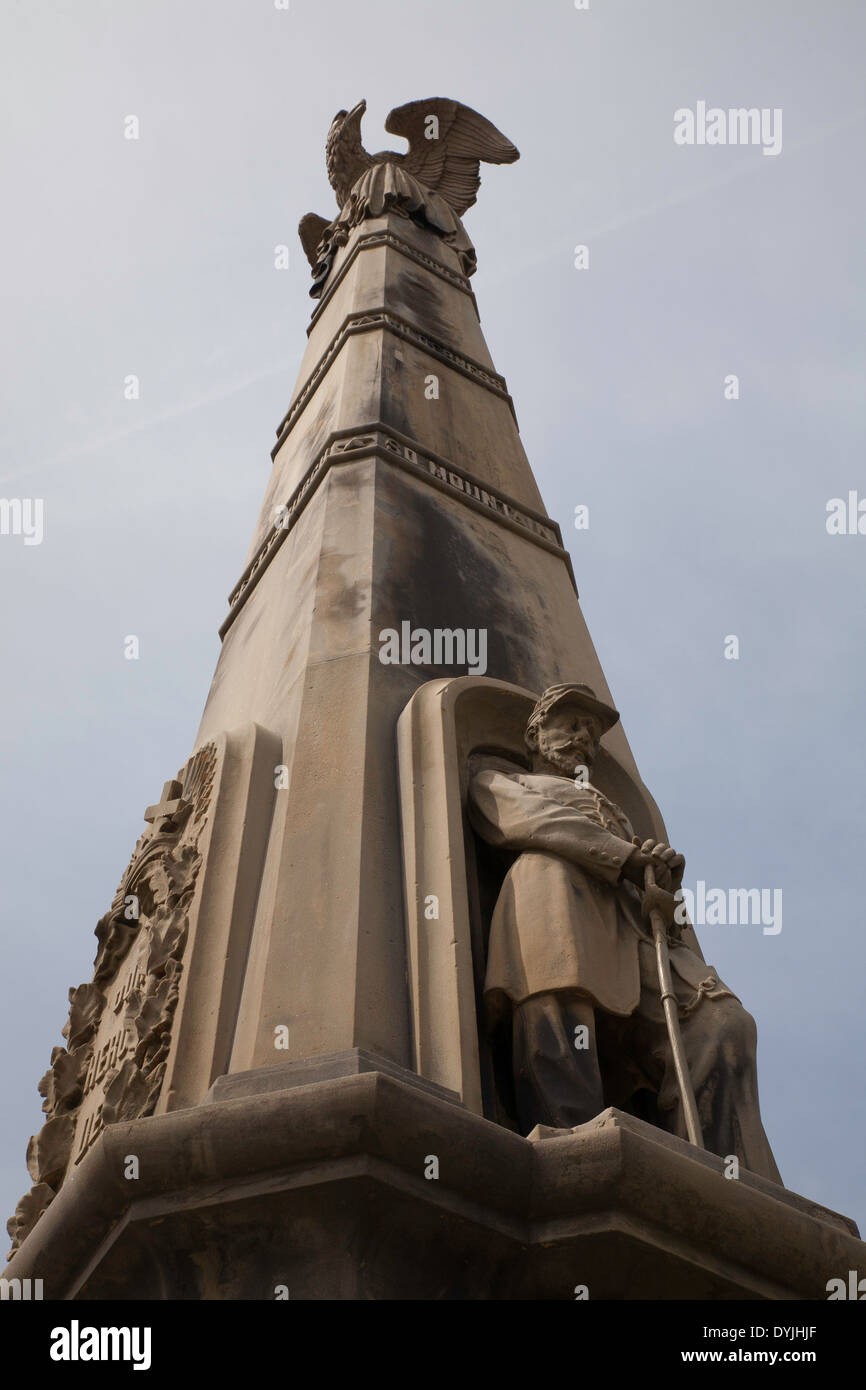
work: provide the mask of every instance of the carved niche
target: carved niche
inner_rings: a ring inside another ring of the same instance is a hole
[[[216,767],[216,747],[211,743],[199,750],[164,789],[162,801],[144,813],[149,826],[139,840],[110,907],[94,929],[98,944],[92,981],[69,990],[69,1017],[62,1031],[67,1046],[52,1049],[49,1069],[38,1084],[47,1121],[27,1146],[27,1166],[34,1185],[20,1201],[7,1227],[12,1240],[10,1258],[56,1195],[72,1168],[81,1161],[106,1125],[150,1115],[157,1104],[166,1069],[189,924],[189,912],[202,859],[198,846],[209,808]]]

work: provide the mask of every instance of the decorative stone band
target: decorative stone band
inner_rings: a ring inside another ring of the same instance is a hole
[[[435,258],[419,250],[390,231],[378,231],[358,238],[338,272],[331,280],[313,312],[307,331],[308,336],[354,261],[360,252],[385,246],[398,252],[431,272],[444,281],[467,295],[471,300],[477,312],[477,303],[468,281],[463,275],[449,268]]]
[[[419,451],[411,440],[396,431],[384,431],[373,426],[351,432],[344,430],[333,434],[288,501],[281,509],[280,521],[268,533],[229,596],[229,612],[219,630],[223,638],[285,538],[331,466],[373,455],[395,464],[449,495],[458,495],[465,504],[488,516],[492,514],[499,523],[525,536],[565,561],[571,578],[575,583],[569,555],[562,545],[559,526],[548,518],[517,505],[513,500],[437,455]]]
[[[421,349],[506,401],[516,419],[513,405],[504,378],[419,330],[406,320],[390,311],[375,310],[348,316],[292,404],[277,430],[277,441],[270,454],[274,458],[346,341],[355,334],[385,329]]]

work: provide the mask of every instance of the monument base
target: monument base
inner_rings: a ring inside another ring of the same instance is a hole
[[[5,1271],[7,1278],[42,1278],[45,1299],[272,1300],[485,1299],[827,1299],[827,1281],[866,1268],[866,1250],[852,1221],[749,1172],[726,1180],[723,1160],[611,1108],[574,1131],[537,1130],[525,1139],[462,1108],[410,1072],[357,1051],[220,1079],[204,1104],[107,1128],[37,1224]]]

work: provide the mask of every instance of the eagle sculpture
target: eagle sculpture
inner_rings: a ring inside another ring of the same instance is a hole
[[[408,139],[409,152],[384,151],[371,155],[363,147],[359,126],[367,105],[363,99],[350,111],[340,110],[333,119],[326,142],[327,173],[340,210],[333,221],[309,212],[299,223],[299,236],[314,273],[312,297],[320,295],[338,247],[347,241],[350,229],[366,218],[380,216],[389,209],[427,223],[455,248],[467,276],[475,269],[475,254],[461,221],[462,214],[474,204],[480,183],[479,163],[512,163],[520,152],[489,121],[470,108],[450,99],[433,98],[409,103],[391,111],[384,125],[388,132]]]

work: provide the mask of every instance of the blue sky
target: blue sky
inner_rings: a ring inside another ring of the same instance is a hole
[[[516,166],[484,170],[481,195],[465,220],[480,259],[474,287],[496,368],[506,376],[536,479],[571,551],[583,607],[638,764],[687,863],[686,883],[783,890],[784,929],[771,937],[755,926],[699,928],[704,952],[757,1018],[763,1120],[787,1186],[866,1222],[862,884],[866,536],[828,536],[826,501],[857,489],[864,498],[863,61],[866,13],[854,0],[710,4],[708,0],[521,4],[476,0],[346,3],[197,0],[78,4],[6,4],[2,20],[2,179],[5,195],[0,496],[44,498],[45,540],[37,547],[0,535],[2,669],[2,1022],[0,1204],[9,1213],[26,1187],[25,1142],[41,1123],[37,1085],[65,1020],[67,987],[90,977],[96,920],[107,909],[149,806],[190,751],[216,658],[226,596],[240,573],[268,476],[274,429],[285,412],[306,340],[309,271],[293,229],[305,211],[333,212],[322,149],[333,111],[367,97],[366,146],[398,145],[382,128],[389,108],[426,95],[454,96],[489,116],[522,151]],[[782,108],[783,148],[675,146],[673,112],[697,104]],[[140,376],[141,400],[123,400],[127,374]],[[275,271],[273,247],[290,245],[290,269]],[[141,660],[123,660],[123,640],[139,635]],[[140,117],[141,139],[123,140],[126,115]],[[590,246],[589,270],[574,270],[575,244]],[[589,530],[573,529],[575,505],[590,506]],[[739,375],[740,399],[723,399],[727,374]],[[739,636],[740,660],[723,658],[727,635]]]

